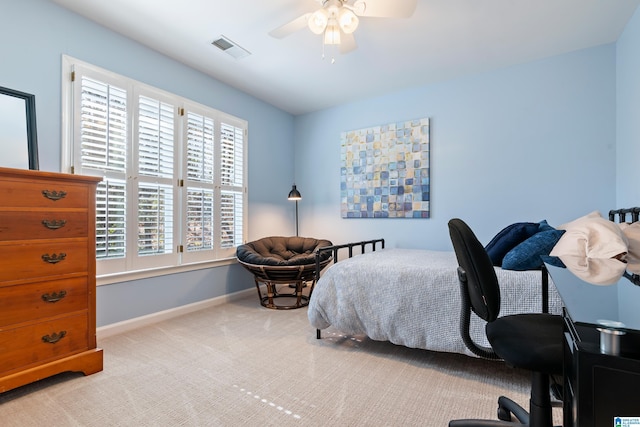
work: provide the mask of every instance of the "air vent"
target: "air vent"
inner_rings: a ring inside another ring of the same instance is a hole
[[[234,42],[224,36],[220,36],[220,37],[212,42],[212,46],[213,45],[225,52],[236,59],[240,59],[249,56],[251,53]]]

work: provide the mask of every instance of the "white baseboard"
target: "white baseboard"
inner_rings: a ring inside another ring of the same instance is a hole
[[[97,340],[122,333],[145,326],[192,312],[219,305],[246,297],[250,293],[254,293],[255,289],[247,289],[241,291],[206,300],[201,301],[135,318],[107,325],[97,328],[96,333]]]

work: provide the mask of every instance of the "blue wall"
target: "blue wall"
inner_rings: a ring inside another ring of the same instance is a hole
[[[596,209],[604,213],[610,208],[640,204],[634,176],[640,149],[637,121],[640,110],[640,18],[637,11],[617,45],[605,45],[513,67],[393,93],[302,116],[295,117],[97,25],[46,0],[3,1],[0,52],[0,85],[36,95],[41,170],[60,170],[61,101],[61,56],[65,54],[230,113],[249,122],[249,239],[271,234],[293,235],[293,206],[285,197],[294,179],[303,195],[300,206],[300,230],[303,235],[329,238],[337,243],[384,236],[390,246],[450,250],[446,222],[455,215],[467,219],[482,240],[487,240],[503,226],[513,221],[548,219],[553,226]],[[425,220],[347,220],[340,217],[339,179],[340,159],[339,134],[343,131],[421,117],[431,118],[432,219]],[[98,287],[98,325],[101,326],[221,295],[254,286],[250,275],[234,265]]]
[[[617,162],[616,166],[617,184],[617,202],[621,207],[640,206],[640,179],[639,175],[640,151],[640,10],[638,8],[617,43],[617,135]]]
[[[615,194],[616,80],[614,45],[605,45],[526,64],[386,95],[298,117],[295,121],[295,140],[303,142],[296,147],[296,180],[305,197],[300,204],[301,234],[326,237],[337,243],[384,237],[390,246],[450,250],[447,223],[451,217],[465,218],[481,240],[486,242],[503,227],[512,222],[548,220],[550,224],[557,225],[597,209],[604,213],[616,206]],[[430,117],[431,123],[431,219],[342,219],[340,212],[340,132],[420,117]]]

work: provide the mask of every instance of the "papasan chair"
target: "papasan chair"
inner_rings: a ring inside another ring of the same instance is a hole
[[[237,247],[236,254],[239,263],[253,274],[261,305],[271,309],[293,309],[307,306],[316,281],[316,252],[318,248],[332,246],[332,242],[328,240],[294,236],[294,237],[273,236],[262,238]],[[321,251],[319,257],[319,272],[328,265],[332,258],[332,251]],[[293,304],[275,304],[277,298],[285,298],[289,301],[294,300]],[[303,295],[303,288],[309,284],[309,295]],[[260,284],[266,285],[266,296],[261,289]]]

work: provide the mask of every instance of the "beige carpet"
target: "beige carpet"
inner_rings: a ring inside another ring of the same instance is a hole
[[[104,371],[87,377],[71,372],[0,394],[0,426],[242,426],[446,426],[449,419],[464,417],[495,418],[497,395],[504,394],[525,405],[528,400],[529,377],[526,372],[509,369],[502,364],[453,354],[440,354],[373,341],[361,336],[344,336],[332,329],[325,330],[322,340],[315,340],[315,331],[308,323],[305,309],[278,311],[260,307],[255,296],[186,315],[101,340],[98,345],[104,349]]]

